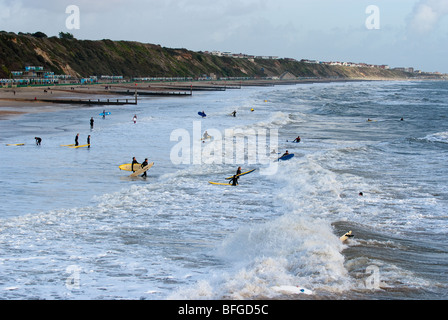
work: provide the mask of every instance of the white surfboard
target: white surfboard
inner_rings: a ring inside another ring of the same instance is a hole
[[[350,231],[346,233],[342,236],[340,238],[341,241],[344,242],[355,235],[352,234],[352,231]]]
[[[272,287],[272,289],[278,292],[286,294],[302,294],[311,295],[314,293],[310,290],[299,286],[287,285],[283,285],[279,286],[276,286]]]
[[[151,163],[144,167],[139,169],[131,174],[129,177],[137,177],[137,176],[142,174],[151,168],[154,164],[154,162],[151,162]]]

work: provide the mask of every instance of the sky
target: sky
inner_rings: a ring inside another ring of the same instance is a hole
[[[71,32],[77,39],[94,40],[108,39],[115,40],[125,40],[156,44],[171,48],[184,48],[195,51],[222,51],[255,55],[266,55],[287,58],[333,61],[362,62],[374,64],[385,64],[391,67],[412,67],[423,71],[448,73],[448,0],[220,0],[28,0],[0,0],[0,30],[11,32],[43,32],[49,36],[56,36],[61,32]],[[68,6],[76,6],[79,10],[79,15],[73,11],[67,11]]]

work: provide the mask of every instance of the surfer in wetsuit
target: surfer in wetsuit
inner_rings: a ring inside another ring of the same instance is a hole
[[[75,138],[75,146],[78,146],[78,143],[79,133],[78,133]]]
[[[235,110],[231,113],[233,116],[234,117],[236,117],[236,110]]]
[[[131,166],[131,170],[134,172],[135,172],[134,168],[134,164],[139,164],[135,157],[134,156],[132,162]]]
[[[94,120],[92,116],[90,120],[90,125],[91,129],[92,129],[94,125]]]
[[[142,169],[143,168],[147,166],[148,164],[148,160],[146,157],[144,161],[141,165]],[[146,172],[146,171],[140,176],[143,177],[147,177]]]
[[[279,158],[285,157],[283,156],[289,155],[289,153],[287,149],[286,152]]]
[[[297,137],[297,138],[292,141],[295,142],[299,143],[301,140],[300,136]]]
[[[88,148],[90,148],[90,135],[88,135],[87,140]]]
[[[41,143],[42,139],[39,137],[35,137],[36,143],[36,145],[41,145]]]
[[[230,179],[229,184],[232,184],[232,186],[237,186],[238,184],[238,179],[237,175],[235,175]]]

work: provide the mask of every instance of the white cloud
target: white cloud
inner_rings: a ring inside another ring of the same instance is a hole
[[[417,3],[412,14],[410,22],[408,27],[410,32],[419,35],[425,35],[429,33],[434,30],[437,26],[439,22],[444,16],[448,15],[448,0],[422,0]]]

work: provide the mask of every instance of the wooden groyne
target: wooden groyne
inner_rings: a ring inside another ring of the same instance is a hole
[[[44,103],[67,104],[72,104],[95,105],[137,105],[138,103],[137,99],[102,99],[104,100],[98,99],[36,99],[38,98],[32,99],[28,99],[18,98],[16,99],[10,98],[6,99],[0,99],[5,101],[26,102]]]
[[[159,88],[161,88],[169,90],[188,91],[226,91],[227,88],[224,86],[213,86],[215,85],[210,86],[200,85],[202,86],[196,85],[189,86],[185,85],[186,86],[180,85],[164,85]]]
[[[70,104],[96,105],[137,105],[138,103],[137,99],[102,99],[104,100],[98,99],[40,99],[40,101],[45,102],[51,103]]]
[[[136,94],[140,96],[172,96],[177,97],[192,96],[192,92],[190,91],[139,91],[133,92],[130,90],[126,91],[111,91],[111,93],[121,95],[128,95],[133,96]]]

